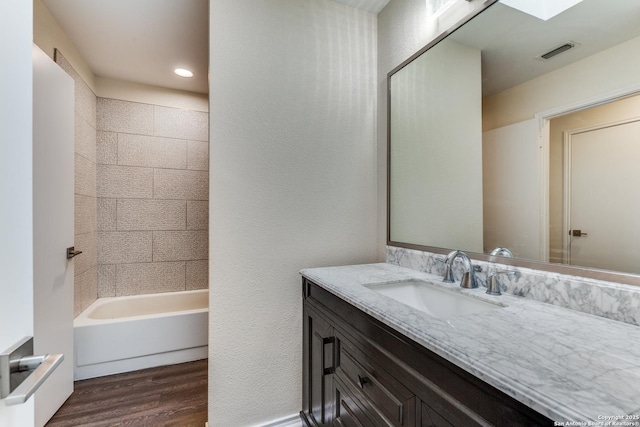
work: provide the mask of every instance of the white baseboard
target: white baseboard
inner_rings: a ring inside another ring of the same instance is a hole
[[[254,427],[303,427],[303,424],[298,413],[292,415],[278,419],[265,423],[259,424]]]

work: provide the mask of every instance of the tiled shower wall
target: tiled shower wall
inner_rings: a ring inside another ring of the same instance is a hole
[[[208,288],[208,113],[105,98],[97,98],[97,227],[98,295],[104,297]]]
[[[97,299],[97,228],[96,193],[96,96],[86,83],[59,51],[56,51],[55,60],[75,81],[75,128],[74,141],[75,169],[74,244],[76,249],[84,252],[74,258],[74,316],[76,316]]]

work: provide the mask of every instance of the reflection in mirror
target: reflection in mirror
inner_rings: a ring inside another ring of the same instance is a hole
[[[632,161],[640,157],[640,97],[631,96],[640,91],[640,4],[635,0],[585,0],[546,21],[497,2],[453,33],[389,74],[389,245],[450,249],[489,254],[497,248],[507,248],[515,258],[628,273],[640,274],[640,204],[635,183],[640,182],[640,170]]]
[[[392,143],[390,147],[391,170],[391,215],[393,240],[438,246],[460,248],[477,252],[482,252],[482,192],[481,137],[481,100],[480,51],[449,40],[445,40],[409,64],[401,72],[394,75],[392,85],[390,132]]]

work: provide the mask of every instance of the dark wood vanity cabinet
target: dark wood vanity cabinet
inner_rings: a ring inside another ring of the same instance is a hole
[[[308,280],[303,278],[303,405],[301,417],[308,426],[402,426],[438,427],[459,426],[552,426],[552,421],[485,383]]]

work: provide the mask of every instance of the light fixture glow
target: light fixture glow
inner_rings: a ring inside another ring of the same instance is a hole
[[[178,68],[174,70],[174,73],[182,77],[193,77],[193,72],[190,71],[190,70],[179,68]]]
[[[499,0],[504,4],[545,21],[550,19],[568,9],[583,1],[584,0]]]

